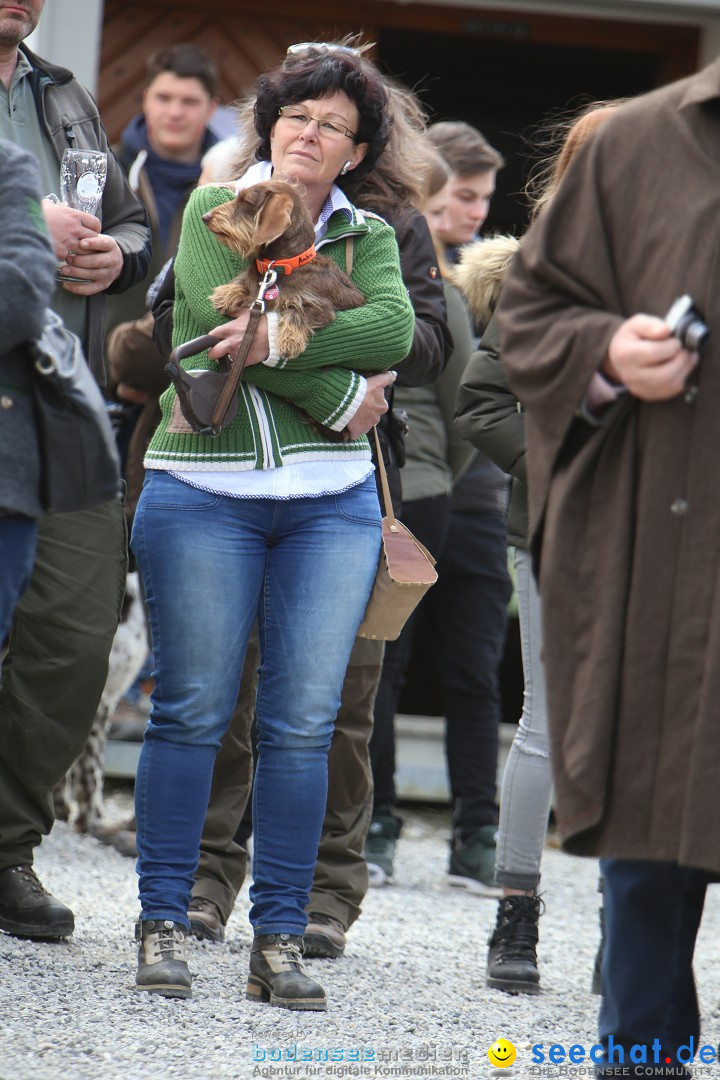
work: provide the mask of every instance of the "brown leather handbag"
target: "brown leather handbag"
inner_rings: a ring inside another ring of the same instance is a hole
[[[363,620],[357,632],[358,636],[372,639],[395,640],[400,634],[407,620],[428,589],[437,581],[434,558],[403,524],[394,517],[386,473],[376,429],[373,428],[386,514],[382,520],[382,544],[376,577]]]

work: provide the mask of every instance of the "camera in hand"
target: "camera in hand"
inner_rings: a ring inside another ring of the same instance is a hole
[[[674,302],[665,318],[666,323],[675,337],[680,341],[684,348],[690,351],[700,351],[704,345],[710,332],[702,316],[689,295],[683,295]]]

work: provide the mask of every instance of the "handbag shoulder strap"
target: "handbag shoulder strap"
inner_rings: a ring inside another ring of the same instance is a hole
[[[346,237],[346,272],[348,276],[351,276],[353,266],[354,248],[354,236],[350,235]]]
[[[385,516],[387,519],[389,528],[393,532],[398,532],[397,523],[393,511],[387,475],[376,425],[373,430],[377,454],[378,468],[380,473],[381,485],[385,507]]]

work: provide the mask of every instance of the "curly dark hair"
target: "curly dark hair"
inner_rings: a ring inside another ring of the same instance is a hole
[[[257,161],[271,160],[270,133],[278,117],[278,110],[285,105],[327,97],[338,91],[343,91],[358,109],[359,119],[355,142],[368,144],[367,153],[358,166],[344,176],[339,176],[335,181],[349,197],[362,186],[362,181],[372,170],[388,143],[392,123],[388,110],[388,92],[382,78],[370,65],[351,53],[333,52],[320,55],[309,55],[286,66],[281,66],[260,76],[256,84],[256,98],[254,106],[254,123],[259,139],[255,154]]]

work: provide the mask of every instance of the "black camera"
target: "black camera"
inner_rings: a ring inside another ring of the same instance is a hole
[[[701,314],[695,306],[693,301],[689,295],[684,295],[674,302],[665,318],[666,323],[675,337],[680,341],[684,348],[690,351],[700,351],[704,345],[710,332]]]

